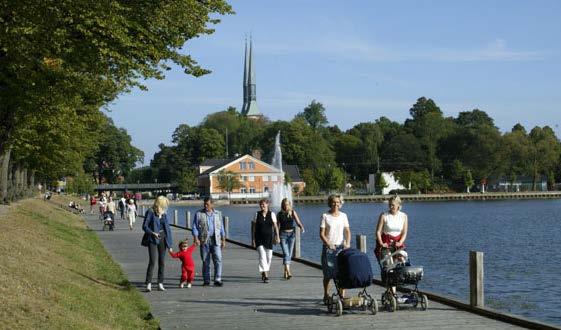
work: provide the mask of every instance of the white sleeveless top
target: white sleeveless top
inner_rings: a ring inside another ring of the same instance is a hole
[[[384,222],[382,230],[383,233],[388,234],[392,236],[396,236],[400,235],[403,229],[405,222],[406,217],[405,213],[399,211],[394,215],[389,212],[384,212]]]

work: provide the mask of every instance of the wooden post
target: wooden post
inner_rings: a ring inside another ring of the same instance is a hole
[[[300,227],[296,226],[295,231],[295,241],[294,246],[293,257],[297,258],[301,258],[301,231]]]
[[[192,229],[192,224],[191,226],[192,222],[191,215],[190,211],[187,211],[186,214],[186,226],[188,229]]]
[[[365,253],[367,252],[366,241],[366,235],[357,234],[356,237],[356,248],[361,251]]]
[[[483,252],[470,251],[469,259],[470,259],[469,267],[470,271],[470,305],[476,307],[484,308],[484,256]]]
[[[178,223],[178,210],[176,210],[178,209],[174,210],[174,216],[173,221],[174,225],[177,225]]]
[[[223,221],[225,236],[225,238],[229,238],[229,218],[228,216],[224,216]]]

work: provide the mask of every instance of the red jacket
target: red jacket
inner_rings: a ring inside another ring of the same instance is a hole
[[[171,257],[180,259],[182,263],[182,267],[186,269],[194,269],[195,265],[192,257],[192,253],[196,246],[194,243],[193,245],[189,246],[186,250],[175,252],[170,253]]]
[[[401,234],[396,236],[392,236],[388,234],[382,233],[381,238],[382,238],[382,242],[387,244],[392,248],[395,243],[401,239]],[[378,260],[381,258],[381,251],[382,247],[378,242],[376,239],[376,243],[375,252],[374,250],[375,255]],[[406,248],[405,244],[403,244],[400,248],[400,249],[404,249]]]

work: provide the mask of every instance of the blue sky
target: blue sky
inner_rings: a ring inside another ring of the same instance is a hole
[[[548,125],[561,135],[561,1],[553,0],[526,1],[478,0],[467,1],[427,0],[393,1],[361,0],[334,1],[322,0],[277,1],[237,0],[230,2],[237,14],[224,17],[214,34],[189,41],[184,49],[204,67],[214,71],[209,75],[197,78],[185,75],[178,69],[169,72],[165,81],[150,80],[146,82],[149,92],[134,91],[121,97],[109,106],[109,116],[132,136],[133,144],[145,152],[145,165],[149,162],[161,142],[169,145],[173,130],[181,123],[196,125],[208,114],[234,106],[240,110],[242,103],[242,91],[244,39],[250,32],[253,36],[257,89],[257,101],[261,111],[272,120],[290,120],[314,99],[324,104],[329,122],[347,130],[359,122],[372,121],[383,115],[401,123],[409,116],[409,109],[420,96],[432,98],[447,116],[456,116],[460,112],[477,108],[488,113],[503,133],[519,122],[527,128]]]

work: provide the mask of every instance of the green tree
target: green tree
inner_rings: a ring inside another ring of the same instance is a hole
[[[546,126],[542,128],[535,127],[529,132],[530,148],[530,159],[531,173],[533,177],[533,190],[536,190],[539,175],[547,175],[556,168],[561,152],[561,147],[559,141],[556,137],[554,132],[550,127]]]
[[[126,177],[134,167],[136,163],[142,161],[144,157],[144,152],[131,145],[131,138],[125,129],[116,127],[110,118],[106,118],[106,123],[102,126],[103,133],[97,136],[98,150],[90,159],[86,159],[87,168],[88,172],[93,174],[97,182],[115,183],[119,177]]]
[[[373,173],[379,169],[380,155],[379,151],[383,141],[383,135],[381,130],[376,123],[359,123],[349,130],[347,133],[361,140],[361,145],[356,156],[358,156],[357,162],[358,172],[355,174],[360,178],[358,179],[367,180],[368,174]]]
[[[217,177],[218,183],[220,189],[227,192],[228,194],[228,200],[230,197],[230,193],[234,190],[239,189],[243,186],[242,185],[239,179],[239,175],[235,173],[230,171],[223,170],[218,173]]]
[[[474,180],[472,176],[471,171],[468,169],[465,173],[464,179],[464,183],[466,188],[466,192],[469,193],[470,193],[470,189],[474,184]]]
[[[19,1],[4,1],[0,6],[0,20],[5,28],[0,31],[0,80],[2,84],[0,91],[1,104],[0,119],[0,156],[13,143],[15,131],[30,118],[50,107],[60,104],[50,98],[50,85],[58,91],[57,95],[65,95],[70,101],[81,97],[83,104],[103,105],[112,100],[120,93],[134,86],[141,86],[140,80],[151,78],[162,79],[171,62],[181,66],[187,74],[198,76],[210,72],[198,66],[194,59],[180,50],[188,39],[214,32],[206,25],[219,23],[215,14],[232,14],[231,8],[224,0],[195,1],[180,1],[124,2],[114,0],[94,3],[80,0],[76,1],[41,1],[30,3]]]
[[[320,190],[327,191],[328,193],[340,191],[344,188],[345,182],[345,175],[343,171],[339,168],[335,166],[326,166],[324,167],[316,168],[314,172],[315,180],[318,183]]]
[[[157,178],[156,173],[155,175],[154,170],[155,169],[150,166],[143,166],[145,167],[136,168],[131,170],[131,171],[127,177],[125,177],[125,183],[149,183],[154,182],[154,179]],[[159,182],[168,182],[164,180]]]
[[[422,146],[426,153],[426,166],[430,173],[431,179],[434,178],[435,173],[441,170],[441,162],[437,154],[437,150],[440,140],[447,136],[451,131],[451,122],[443,117],[440,109],[433,100],[420,97],[410,110],[411,119],[406,120],[405,125],[406,129],[418,138]]]
[[[523,126],[519,124],[516,124],[511,131],[503,135],[502,140],[502,147],[500,151],[500,156],[502,167],[502,172],[512,177],[517,177],[523,175],[531,175],[531,163],[530,159],[531,147],[529,138]]]
[[[282,121],[276,121],[266,126],[257,143],[265,152],[264,159],[272,159],[274,148],[274,143],[277,132],[281,131],[281,145],[283,157],[283,161],[288,164],[297,165],[303,167],[318,167],[330,165],[335,165],[335,155],[328,142],[322,136],[319,132],[315,131],[300,118],[296,118],[290,122]]]
[[[189,168],[181,171],[177,182],[179,191],[184,193],[193,192],[197,189],[198,185],[197,178],[197,173],[195,168]]]
[[[312,129],[316,130],[321,127],[324,127],[328,122],[327,118],[325,114],[325,109],[322,103],[313,100],[306,108],[304,108],[303,112],[298,114],[297,117],[302,118],[309,124]]]
[[[67,193],[82,194],[92,193],[94,190],[94,182],[90,174],[86,174],[83,172],[78,172],[75,176],[71,177],[67,177],[67,182],[66,189]]]
[[[427,162],[426,159],[427,157],[419,139],[412,134],[408,133],[403,133],[395,136],[383,144],[381,152],[381,164],[384,169],[391,170],[405,171],[408,170],[419,170],[424,169]]]
[[[309,168],[302,170],[302,178],[306,184],[304,191],[304,194],[308,196],[314,196],[319,195],[320,188],[315,176],[315,174],[313,170]]]

